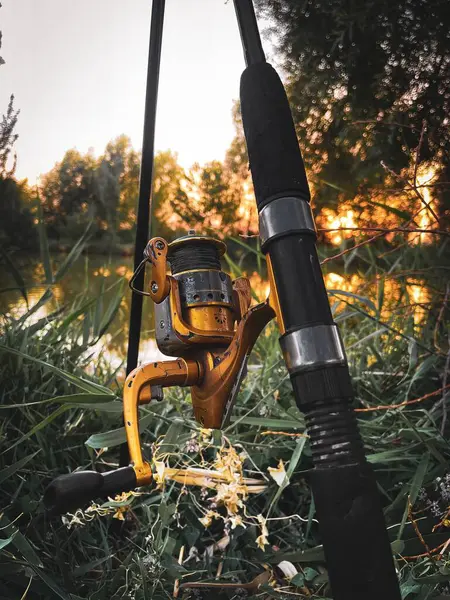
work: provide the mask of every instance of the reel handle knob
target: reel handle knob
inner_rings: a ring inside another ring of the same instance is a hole
[[[83,507],[96,498],[104,498],[134,489],[136,485],[136,475],[133,467],[129,466],[102,474],[94,471],[80,471],[60,476],[51,482],[45,491],[43,500],[47,510],[54,514],[60,514]]]

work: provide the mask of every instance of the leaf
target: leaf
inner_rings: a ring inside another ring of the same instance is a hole
[[[1,454],[5,453],[24,442],[27,439],[39,431],[44,428],[49,424],[56,418],[62,414],[71,407],[67,405],[62,405],[36,425],[29,431],[23,435],[11,445],[8,446]]]
[[[303,571],[306,579],[307,581],[311,581],[320,573],[314,569],[310,567],[305,567]]]
[[[168,536],[165,544],[163,549],[163,553],[170,555],[172,555],[175,548],[177,544],[177,542],[176,538],[175,538]],[[175,507],[175,512],[176,510],[176,505]]]
[[[257,256],[263,257],[264,256],[261,251],[252,247],[248,244],[244,242],[239,238],[234,236],[232,236],[228,239],[232,240],[235,243],[241,246],[249,252],[254,254]]]
[[[116,294],[115,298],[110,303],[107,309],[104,313],[99,327],[98,336],[100,336],[104,334],[113,320],[121,304],[123,296],[124,281],[122,279],[119,289]]]
[[[137,559],[142,582],[143,600],[150,600],[150,597],[148,588],[147,573],[147,569],[143,561],[139,556],[138,559]]]
[[[289,483],[291,477],[301,457],[307,438],[303,437],[296,441],[297,442],[291,457],[284,481],[283,482],[275,493],[268,510],[267,515],[269,515],[276,504],[282,493]]]
[[[290,585],[298,587],[303,587],[304,585],[305,580],[304,576],[300,573],[297,573],[290,581]]]
[[[19,470],[21,469],[41,451],[37,449],[37,451],[30,455],[24,457],[13,464],[7,467],[0,471],[0,485],[6,480]]]
[[[280,419],[260,417],[245,417],[231,416],[231,422],[239,420],[239,423],[250,425],[253,425],[270,429],[284,429],[282,430],[291,429],[304,429],[305,425],[303,420],[299,419],[299,420]]]
[[[169,524],[172,519],[173,515],[176,513],[177,507],[175,503],[167,504],[164,499],[159,506],[158,510],[158,514],[161,519],[162,523],[165,525]]]
[[[284,600],[285,596],[285,595],[278,592],[272,587],[268,584],[264,584],[259,586],[258,591],[264,593],[264,597],[272,598],[280,600]]]
[[[416,341],[413,339],[411,339],[408,344],[409,362],[408,372],[410,372],[415,368],[416,368],[418,361],[418,349]]]
[[[117,397],[111,394],[94,394],[75,394],[56,397],[49,400],[50,402],[75,405],[91,406],[91,404],[94,409],[97,404],[113,403],[113,402]]]
[[[97,403],[85,404],[81,403],[76,405],[80,408],[102,412],[114,414],[123,414],[123,403],[119,401],[110,401],[108,402],[101,402]]]
[[[300,551],[289,553],[285,553],[279,552],[271,558],[265,560],[272,564],[277,564],[284,560],[295,563],[298,562],[302,563],[307,562],[324,562],[325,558],[323,550],[323,546],[316,546],[316,547],[308,549],[304,551]]]
[[[60,280],[67,272],[78,259],[82,252],[85,246],[87,241],[91,235],[93,223],[93,221],[91,221],[83,234],[79,239],[74,245],[69,253],[60,266],[56,273],[54,280],[55,282]]]
[[[45,282],[49,284],[53,283],[53,278],[51,261],[48,243],[48,239],[45,226],[41,201],[40,202],[39,189],[36,190],[37,202],[38,230],[41,256],[44,268],[45,278]]]
[[[350,345],[346,345],[346,347],[347,351],[361,345],[365,346],[366,342],[376,337],[378,337],[386,331],[383,329],[377,329],[377,330],[365,336],[358,340],[354,343]]]
[[[385,278],[381,277],[377,284],[377,309],[378,315],[381,319],[381,315],[384,302],[385,280]]]
[[[164,439],[161,445],[161,452],[173,452],[175,447],[177,447],[179,442],[180,434],[184,427],[184,422],[180,419],[174,419],[164,437]]]
[[[434,368],[435,364],[438,359],[436,356],[429,356],[423,361],[415,371],[410,381],[405,395],[405,400],[409,399],[410,392],[415,382],[419,380],[427,374],[430,369]],[[419,345],[415,339],[416,346]]]
[[[46,399],[29,403],[23,403],[8,405],[0,405],[0,409],[22,408],[22,407],[42,405],[56,403],[67,404],[78,407],[105,411],[115,413],[123,411],[122,403],[115,401],[116,397],[103,394],[72,394],[74,395],[69,395]]]
[[[406,221],[410,221],[412,217],[411,213],[407,211],[401,210],[393,206],[386,204],[374,201],[367,197],[367,202],[372,205],[380,207],[384,209],[389,213],[395,214],[397,216]]]
[[[325,185],[337,191],[343,192],[344,193],[348,196],[349,195],[349,191],[342,187],[338,185],[318,177],[311,177],[312,181],[316,181]]]
[[[126,442],[126,437],[125,428],[123,427],[116,429],[98,434],[91,435],[85,443],[89,447],[94,449],[109,448],[119,445]],[[140,420],[139,425],[139,430],[141,431],[147,427],[155,418],[153,414],[149,414]]]
[[[1,550],[11,543],[14,538],[14,537],[16,534],[16,532],[9,537],[5,539],[0,539],[0,550]]]
[[[82,565],[78,567],[73,570],[73,575],[75,578],[80,577],[88,573],[114,556],[114,554],[109,555]]]
[[[314,498],[311,493],[310,505],[308,515],[308,520],[305,535],[305,544],[308,539],[311,530],[313,519],[315,512],[315,503]]]
[[[428,469],[430,454],[427,452],[422,456],[410,485],[409,494],[405,508],[399,531],[398,533],[397,540],[401,540],[404,528],[408,515],[408,502],[410,501],[412,506],[414,505]]]
[[[343,290],[335,289],[327,289],[328,294],[335,296],[341,295],[353,298],[358,300],[364,304],[374,312],[376,313],[377,311],[375,304],[368,298],[364,296]]]
[[[401,540],[398,539],[391,542],[391,550],[393,554],[402,554],[404,550],[405,546],[405,543]]]
[[[27,561],[30,566],[39,567],[43,566],[39,558],[31,545],[23,534],[18,529],[14,524],[10,522],[7,516],[3,514],[2,521],[7,523],[3,528],[6,534],[10,536],[11,542]]]
[[[43,571],[40,569],[34,568],[35,573],[39,576],[46,585],[58,596],[63,600],[77,600],[80,598],[72,594],[67,594],[60,588],[56,582]]]
[[[26,291],[26,286],[24,281],[20,272],[8,254],[3,247],[0,247],[0,251],[5,261],[7,269],[11,274],[15,281],[19,290],[24,298],[27,307],[28,309],[28,297]]]
[[[44,293],[36,304],[20,318],[17,322],[19,324],[23,323],[39,310],[43,306],[53,297],[52,292],[50,286]]]
[[[381,452],[367,455],[367,460],[371,463],[375,464],[378,463],[384,463],[400,461],[405,461],[406,459],[402,452],[399,452],[399,450],[389,450]]]

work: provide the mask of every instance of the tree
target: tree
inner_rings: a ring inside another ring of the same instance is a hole
[[[18,137],[14,132],[17,123],[19,112],[14,110],[13,102],[15,96],[11,95],[6,114],[3,115],[0,123],[0,176],[4,178],[13,176],[16,168],[16,156],[14,156],[12,165],[8,167],[9,161],[14,144]]]
[[[370,0],[362,4],[345,0],[256,0],[259,12],[271,21],[279,42],[278,48],[287,77],[287,87],[305,161],[313,175],[323,180],[315,198],[321,204],[328,204],[337,198],[336,192],[323,182],[329,182],[345,190],[348,197],[371,189],[384,181],[386,173],[380,163],[383,159],[397,173],[410,165],[411,151],[419,146],[423,122],[426,122],[426,133],[421,144],[419,160],[439,164],[440,183],[450,180],[450,131],[448,125],[450,102],[450,12],[446,3],[438,0]],[[449,188],[441,184],[439,188],[442,202]]]
[[[0,176],[4,178],[13,176],[16,164],[15,156],[12,164],[8,169],[8,164],[13,147],[14,144],[18,137],[14,132],[17,122],[19,111],[15,111],[13,105],[15,96],[11,95],[6,114],[3,115],[0,122]],[[0,66],[6,63],[0,55]],[[2,45],[2,33],[0,30],[0,49]]]
[[[96,166],[96,160],[91,154],[81,155],[77,150],[73,149],[66,152],[61,162],[56,164],[54,168],[42,178],[41,185],[42,204],[45,222],[48,226],[49,237],[57,237],[78,238],[84,231],[91,220],[97,218],[98,230],[102,229],[101,219],[96,204],[96,187],[94,181],[94,173]]]
[[[184,229],[191,228],[204,232],[212,230],[220,236],[230,234],[234,228],[237,218],[236,211],[239,205],[239,192],[233,184],[233,173],[227,169],[225,165],[218,161],[212,161],[201,166],[197,163],[191,168],[170,203],[170,208],[178,217],[177,224],[182,225]]]
[[[133,148],[129,137],[122,135],[107,144],[104,154],[100,157],[94,174],[95,196],[98,213],[106,221],[108,230],[114,239],[119,231],[126,231],[133,228],[135,217],[135,207],[138,194],[140,155]]]
[[[17,123],[19,112],[14,109],[14,96],[11,95],[6,112],[2,117],[0,123],[0,245],[6,247],[33,248],[36,243],[36,235],[33,225],[33,218],[29,207],[30,197],[26,182],[18,183],[13,177],[16,165],[16,159],[15,154],[11,164],[10,160],[14,144],[18,137],[14,131]],[[0,66],[6,63],[0,55]],[[2,44],[2,35],[0,31],[0,49]]]
[[[119,177],[119,204],[117,210],[117,219],[118,227],[121,237],[126,241],[132,241],[132,238],[126,233],[134,230],[136,222],[136,210],[139,188],[140,163],[141,159],[140,153],[133,148],[130,139],[125,136],[120,136],[112,146],[108,144],[106,151],[111,157],[119,152],[122,152],[122,163],[123,167]]]
[[[232,119],[235,131],[235,135],[229,148],[226,153],[224,164],[227,170],[237,175],[242,179],[246,179],[249,174],[248,161],[248,157],[241,113],[239,101],[234,101],[232,109]]]
[[[186,174],[184,170],[178,163],[178,155],[170,150],[158,152],[155,157],[154,166],[154,173],[152,191],[152,203],[151,208],[152,212],[151,235],[156,236],[170,237],[176,229],[183,228],[184,218],[184,211],[189,209],[189,201],[182,184],[186,181]]]
[[[10,177],[5,178],[0,175],[0,246],[7,248],[14,248],[24,250],[32,250],[36,248],[37,244],[37,233],[34,224],[34,218],[30,209],[31,203],[31,193],[27,186],[26,181],[18,182],[14,179]]]
[[[96,224],[96,237],[104,242],[115,245],[119,242],[132,242],[134,238],[133,234],[136,224],[136,212],[139,189],[140,153],[133,149],[130,139],[126,136],[122,135],[108,143],[103,154],[97,160],[91,152],[83,155],[75,149],[67,151],[61,162],[57,163],[50,172],[43,176],[41,183],[41,192],[44,217],[50,237],[70,240],[78,238],[92,219]],[[179,218],[173,215],[173,203],[176,196],[182,194],[181,182],[186,175],[178,163],[176,154],[167,151],[157,153],[155,157],[154,183],[152,200],[153,222],[152,235],[169,235],[179,224]]]

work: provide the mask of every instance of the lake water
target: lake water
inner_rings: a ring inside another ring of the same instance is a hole
[[[122,283],[124,293],[116,316],[95,350],[104,352],[114,367],[118,367],[126,358],[131,296],[131,292],[127,284],[132,274],[133,257],[113,256],[109,258],[103,255],[82,255],[61,280],[51,286],[52,298],[37,310],[30,319],[35,322],[49,315],[59,308],[65,306],[79,306],[82,301],[91,298],[101,298],[101,309],[104,314],[118,294]],[[17,319],[38,303],[48,288],[45,284],[45,275],[43,263],[36,257],[22,256],[13,258],[26,285],[28,306],[13,277],[4,267],[0,267],[0,314]],[[140,354],[140,361],[157,360],[164,356],[158,351],[154,340],[152,302],[144,297],[144,302]],[[268,283],[254,271],[249,257],[246,261],[254,290],[261,299],[268,293]],[[67,256],[58,253],[51,258],[54,274]],[[233,260],[243,266],[243,254],[233,257]]]
[[[90,255],[80,257],[62,279],[52,286],[52,298],[33,315],[34,322],[45,317],[62,306],[80,305],[83,298],[100,298],[99,311],[105,314],[116,296],[122,283],[124,293],[115,319],[97,345],[93,352],[103,353],[114,367],[118,367],[125,361],[127,348],[128,328],[131,294],[126,282],[132,276],[132,257],[114,256],[110,258],[103,256]],[[378,280],[371,281],[356,272],[349,274],[344,274],[336,271],[336,265],[327,264],[324,270],[327,288],[351,293],[355,292],[376,299]],[[29,308],[34,306],[46,291],[44,267],[38,258],[23,256],[15,259],[26,284]],[[24,298],[16,286],[14,279],[4,268],[0,266],[0,313],[17,319],[28,311],[28,306]],[[162,359],[163,355],[159,352],[154,341],[152,303],[144,297],[144,305],[140,352],[140,362]],[[264,271],[262,278],[257,271],[258,267],[253,255],[238,251],[231,257],[250,278],[253,289],[260,301],[268,295],[269,288]],[[421,281],[407,287],[408,298],[414,313],[414,319],[418,324],[424,316],[423,304],[429,299],[427,289]],[[393,305],[401,297],[401,283],[393,277],[384,281],[385,308],[382,317],[388,318]],[[55,255],[52,259],[55,273],[66,255]]]

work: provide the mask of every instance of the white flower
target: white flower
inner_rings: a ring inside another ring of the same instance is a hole
[[[279,463],[277,468],[269,467],[268,468],[269,473],[279,487],[283,487],[289,484],[289,480],[286,473],[283,461],[280,459]]]

